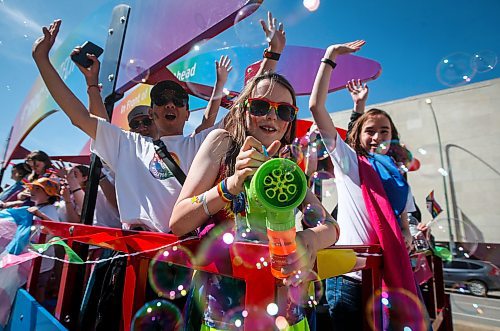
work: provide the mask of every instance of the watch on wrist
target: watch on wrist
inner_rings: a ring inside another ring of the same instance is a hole
[[[266,48],[264,51],[263,56],[265,58],[277,61],[280,59],[281,54],[279,53],[272,52],[270,51]]]

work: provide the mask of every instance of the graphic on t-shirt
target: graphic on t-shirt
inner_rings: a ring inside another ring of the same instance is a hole
[[[155,153],[152,160],[150,161],[149,166],[149,170],[152,175],[157,179],[163,180],[166,179],[173,177],[172,173],[168,168],[162,159]]]

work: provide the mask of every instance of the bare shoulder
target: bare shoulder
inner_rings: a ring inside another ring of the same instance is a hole
[[[227,130],[221,129],[216,129],[208,134],[201,148],[205,154],[210,155],[211,159],[220,159],[220,156],[225,154],[229,147],[231,142],[231,138]]]
[[[213,147],[215,147],[221,145],[221,147],[225,148],[226,150],[229,146],[230,141],[231,143],[231,138],[228,131],[227,131],[223,129],[214,129],[213,131],[208,134],[205,140],[204,144],[209,144]]]

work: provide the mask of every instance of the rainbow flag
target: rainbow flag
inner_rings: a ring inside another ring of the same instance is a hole
[[[434,197],[434,190],[432,190],[426,198],[426,202],[428,211],[429,211],[433,218],[434,219],[435,218],[442,212],[442,208],[440,206],[436,201]]]

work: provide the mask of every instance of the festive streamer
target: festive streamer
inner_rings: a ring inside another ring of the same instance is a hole
[[[31,246],[37,251],[35,252],[41,253],[45,252],[50,246],[59,245],[63,247],[70,263],[80,264],[84,263],[82,259],[78,256],[78,254],[71,249],[61,238],[57,237],[54,237],[47,242],[48,243],[38,244],[31,244]]]

